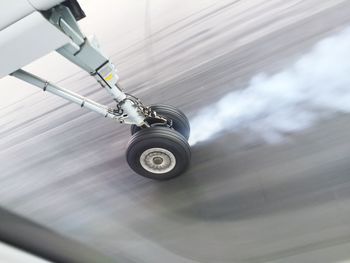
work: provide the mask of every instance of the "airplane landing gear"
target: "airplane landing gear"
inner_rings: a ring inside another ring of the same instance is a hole
[[[99,114],[123,124],[130,124],[132,136],[127,148],[126,159],[132,170],[143,176],[158,180],[166,180],[180,175],[189,165],[191,153],[189,145],[187,141],[190,133],[190,126],[186,115],[173,106],[163,105],[144,106],[138,98],[124,92],[118,83],[119,78],[114,65],[102,52],[95,38],[87,38],[80,29],[70,7],[60,4],[45,12],[45,17],[52,28],[68,36],[71,41],[56,50],[60,54],[93,76],[102,88],[108,92],[116,103],[116,107],[109,107],[53,84],[35,75],[20,69],[14,71],[11,75],[43,90],[54,94]]]

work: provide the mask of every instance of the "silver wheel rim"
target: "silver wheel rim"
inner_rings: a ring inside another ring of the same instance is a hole
[[[169,172],[174,169],[174,168],[176,164],[176,159],[174,155],[169,151],[165,149],[161,148],[150,148],[143,152],[140,157],[140,163],[143,168],[148,171],[155,174],[163,174]]]

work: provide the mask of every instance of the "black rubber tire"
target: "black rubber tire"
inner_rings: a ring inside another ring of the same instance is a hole
[[[179,132],[181,134],[188,140],[190,135],[190,124],[188,119],[184,113],[175,107],[173,106],[161,104],[156,104],[158,105],[151,105],[150,108],[155,111],[160,115],[163,116],[168,119],[172,120],[173,126],[172,128]],[[132,135],[136,133],[141,130],[143,129],[135,125],[131,125],[131,133]]]
[[[178,176],[184,172],[189,167],[191,156],[191,149],[186,139],[175,130],[164,127],[149,127],[151,128],[143,129],[133,135],[129,141],[126,153],[126,158],[130,168],[138,174],[142,176],[156,180],[168,180]],[[161,148],[170,152],[174,155],[176,162],[175,167],[170,171],[161,174],[153,173],[145,169],[141,164],[140,158],[142,153],[151,148]]]

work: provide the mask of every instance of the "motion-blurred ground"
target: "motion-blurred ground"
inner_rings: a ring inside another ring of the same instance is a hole
[[[289,143],[274,146],[251,144],[238,136],[229,134],[194,147],[192,166],[187,173],[175,180],[163,183],[148,180],[132,173],[125,162],[124,151],[129,135],[129,129],[43,92],[37,92],[33,86],[33,93],[22,101],[2,107],[0,114],[0,204],[69,236],[87,243],[113,256],[121,262],[320,262],[342,262],[350,259],[350,161],[350,117],[340,116],[292,137]],[[133,27],[134,36],[118,34],[118,18],[110,15],[88,15],[95,10],[90,0],[85,24],[99,26],[100,41],[119,68],[122,85],[130,92],[142,98],[145,103],[168,103],[179,107],[191,117],[203,107],[214,102],[228,92],[245,87],[251,77],[260,72],[274,73],[288,66],[320,39],[337,32],[350,24],[350,2],[345,0],[290,0],[267,0],[230,1],[199,1],[190,5],[181,0],[167,10],[169,19],[149,2],[156,15],[139,12],[144,20]],[[37,62],[46,76],[61,76],[59,84],[108,104],[111,99],[85,73],[73,67],[56,72],[50,71],[52,66],[46,62]],[[215,112],[207,119],[215,125]],[[109,9],[115,6],[105,2]]]

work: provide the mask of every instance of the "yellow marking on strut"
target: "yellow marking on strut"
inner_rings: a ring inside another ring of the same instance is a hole
[[[113,76],[113,74],[111,73],[103,79],[107,80],[105,81],[108,81],[112,80]]]

